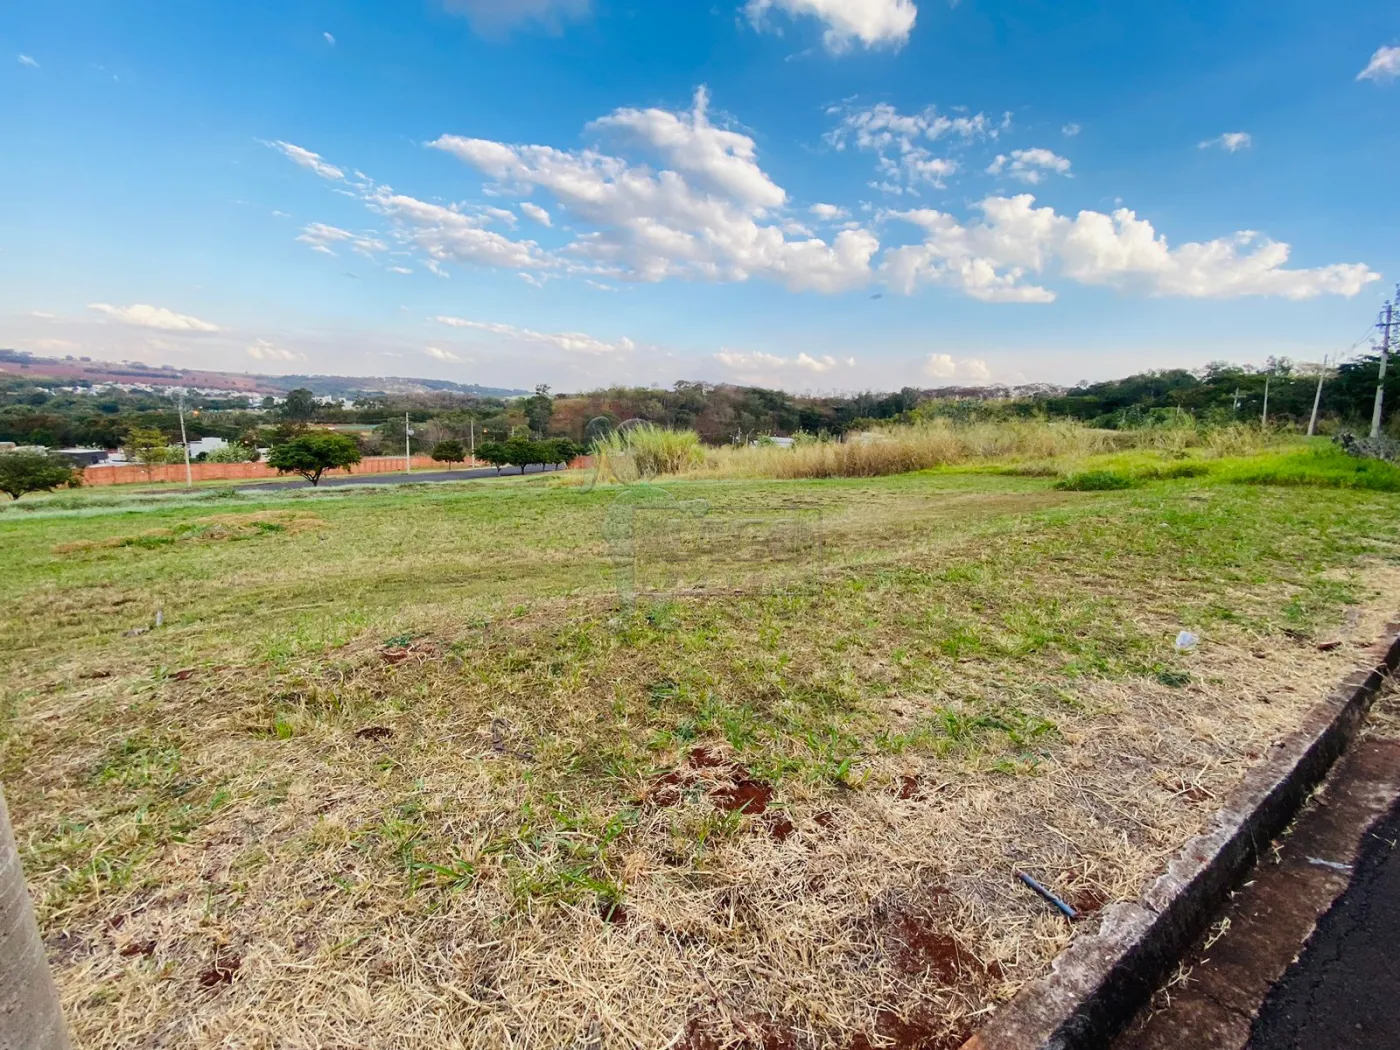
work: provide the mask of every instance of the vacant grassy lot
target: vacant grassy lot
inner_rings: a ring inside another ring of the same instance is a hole
[[[1133,473],[1135,487],[1104,492],[1056,489],[1052,469],[813,481],[680,481],[666,486],[685,507],[628,548],[639,559],[690,548],[699,500],[716,535],[768,542],[725,524],[795,511],[820,519],[821,546],[769,581],[739,549],[740,575],[712,567],[705,592],[617,601],[617,488],[576,488],[545,477],[411,488],[144,497],[78,492],[0,509],[0,770],[77,1042],[84,1047],[937,1047],[950,1045],[1067,945],[1075,930],[1013,879],[1026,869],[1091,914],[1105,902],[1133,896],[1237,781],[1355,661],[1400,601],[1398,496],[1359,488],[1311,487],[1296,455],[1234,461],[1201,477],[1171,477],[1139,454],[1101,467]],[[1201,636],[1194,652],[1174,648],[1182,628]]]

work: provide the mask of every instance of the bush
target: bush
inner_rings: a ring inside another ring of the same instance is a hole
[[[1054,486],[1058,489],[1073,491],[1096,491],[1119,490],[1131,488],[1134,483],[1133,479],[1118,472],[1103,470],[1096,470],[1069,475]]]
[[[273,448],[268,458],[268,465],[283,473],[298,473],[314,486],[318,484],[325,470],[351,467],[362,458],[356,441],[344,435],[328,432],[312,432],[293,438]]]
[[[7,492],[15,501],[28,492],[49,491],[63,485],[78,487],[82,482],[82,474],[66,459],[48,452],[26,451],[0,453],[0,491]]]
[[[207,462],[225,464],[256,462],[259,457],[258,450],[254,447],[235,442],[209,452],[203,459]]]

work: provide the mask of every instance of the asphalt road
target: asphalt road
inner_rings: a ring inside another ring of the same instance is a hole
[[[495,478],[499,475],[494,467],[451,470],[419,471],[385,474],[334,476],[324,477],[319,484],[321,488],[341,487],[350,485],[448,482],[489,478]],[[275,488],[301,488],[310,487],[309,482],[299,479],[294,481],[270,481],[237,486],[240,491],[246,491]],[[505,467],[499,476],[519,476],[523,471],[513,467]],[[524,471],[531,474],[542,473],[541,469],[536,464]],[[555,472],[553,467],[548,472]]]
[[[1321,920],[1303,952],[1269,993],[1254,1024],[1247,1050],[1388,1050],[1400,1044],[1400,812],[1399,805],[1366,835],[1348,888]]]

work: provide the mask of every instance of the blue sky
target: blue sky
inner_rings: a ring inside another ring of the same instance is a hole
[[[1079,381],[1151,368],[1286,355],[1313,361],[1354,344],[1400,276],[1395,176],[1400,159],[1400,8],[1382,3],[935,0],[429,0],[214,4],[52,0],[0,10],[0,347],[250,371],[417,375],[512,386],[733,380],[820,391],[968,382]]]

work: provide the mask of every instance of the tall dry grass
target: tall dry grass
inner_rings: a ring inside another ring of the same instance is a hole
[[[625,482],[663,475],[682,473],[699,467],[704,462],[704,451],[697,433],[692,430],[672,430],[650,424],[642,425],[616,431],[594,442],[593,451],[604,474]]]
[[[1023,421],[961,425],[943,419],[913,425],[887,428],[850,435],[846,441],[822,440],[799,442],[790,449],[767,445],[705,449],[703,465],[694,472],[715,477],[768,478],[782,479],[881,476],[986,460],[1036,460],[1123,450],[1136,444],[1130,432],[1096,430],[1073,422]]]

